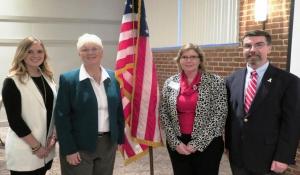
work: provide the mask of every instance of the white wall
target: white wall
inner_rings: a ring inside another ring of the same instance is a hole
[[[239,21],[239,0],[144,0],[146,9],[147,20],[149,25],[151,47],[158,48],[180,46],[183,44],[190,42],[203,45],[213,44],[238,43]]]
[[[110,68],[114,68],[117,47],[119,35],[119,28],[124,7],[125,0],[0,0],[0,88],[2,88],[2,83],[7,73],[18,42],[27,36],[32,35],[37,37],[43,40],[49,52],[56,79],[60,73],[79,66],[80,62],[76,52],[75,46],[78,36],[86,32],[94,33],[100,36],[103,40],[105,57],[103,61],[103,65]],[[147,20],[149,25],[150,37],[151,46],[155,48],[179,46],[184,43],[191,42],[201,44],[210,44],[229,43],[236,42],[238,37],[236,32],[238,20],[237,5],[238,0],[225,0],[221,3],[216,0],[144,0],[146,9]],[[233,25],[233,29],[229,28]]]
[[[144,0],[146,13],[146,16],[149,29],[149,34],[150,43],[152,47],[164,47],[177,46],[178,40],[178,6],[177,1],[179,0]]]
[[[182,44],[191,42],[203,45],[208,44],[215,44],[236,43],[238,42],[239,26],[239,0],[187,0],[189,1],[182,0],[183,5],[182,10]]]
[[[34,0],[0,0],[0,87],[2,90],[2,83],[8,72],[17,45],[20,40],[30,35],[34,36],[44,41],[50,57],[50,63],[54,71],[56,80],[60,73],[80,66],[80,60],[76,51],[76,41],[79,36],[84,33],[92,33],[96,34],[102,38],[104,46],[104,57],[102,64],[106,67],[113,69],[116,57],[116,51],[119,35],[119,28],[124,7],[124,0]]]
[[[294,11],[294,16],[293,31],[292,46],[291,53],[290,72],[300,77],[300,39],[300,4],[300,0],[295,0]]]

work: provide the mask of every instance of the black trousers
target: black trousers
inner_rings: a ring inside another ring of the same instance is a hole
[[[233,175],[281,175],[278,173],[272,172],[270,171],[271,172],[262,173],[258,173],[250,171],[242,167],[239,167],[234,164],[231,162],[230,161],[230,165],[232,172]]]
[[[48,169],[49,170],[51,168],[53,160],[50,161],[43,167],[33,171],[10,171],[11,175],[45,175]]]
[[[189,155],[183,155],[179,154],[176,150],[172,151],[168,144],[167,146],[171,161],[174,174],[175,175],[218,175],[219,171],[219,167],[222,156],[224,149],[224,143],[222,137],[217,137],[212,140],[212,141],[208,146],[203,152],[197,151],[196,152]],[[191,136],[189,135],[183,135],[179,138],[183,143],[187,144],[191,139]]]

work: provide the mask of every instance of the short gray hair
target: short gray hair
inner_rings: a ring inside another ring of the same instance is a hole
[[[78,38],[77,45],[77,50],[79,50],[84,44],[89,43],[93,43],[99,46],[103,49],[102,40],[97,35],[93,34],[86,33],[82,35]]]

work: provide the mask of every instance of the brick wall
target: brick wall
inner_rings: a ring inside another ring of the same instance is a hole
[[[287,63],[288,37],[289,18],[290,10],[290,0],[269,0],[269,13],[267,22],[265,24],[265,30],[269,32],[272,36],[273,42],[272,52],[269,56],[271,63],[282,69],[286,69]],[[207,71],[214,73],[224,77],[230,74],[237,69],[245,66],[245,62],[242,56],[242,50],[239,45],[231,45],[233,46],[204,48],[206,65]],[[169,77],[177,72],[177,68],[173,59],[176,55],[178,50],[171,50],[169,51],[158,51],[153,53],[153,54],[157,68],[158,76],[160,87],[162,87],[163,82]],[[245,31],[256,29],[262,29],[263,25],[261,22],[255,22],[253,12],[255,0],[241,0],[240,3],[240,37],[244,35]],[[299,145],[296,158],[296,165],[291,166],[286,173],[288,175],[300,175],[300,143]]]

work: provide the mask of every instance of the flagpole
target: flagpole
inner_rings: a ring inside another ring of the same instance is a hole
[[[153,160],[153,147],[151,146],[149,146],[149,151],[150,165],[150,175],[154,175],[154,171]]]

